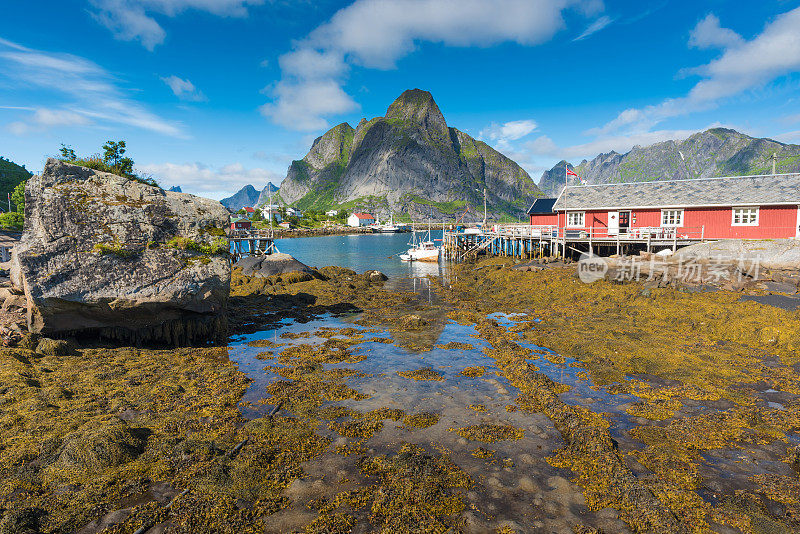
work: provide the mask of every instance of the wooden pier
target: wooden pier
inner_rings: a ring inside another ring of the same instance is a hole
[[[473,259],[480,255],[515,257],[525,259],[533,259],[548,256],[577,257],[584,253],[591,253],[599,255],[625,254],[641,250],[649,252],[667,249],[674,251],[679,247],[706,241],[704,227],[679,229],[666,227],[636,228],[610,235],[606,228],[577,229],[551,226],[517,225],[496,225],[485,230],[469,229],[456,231],[445,230],[443,238],[443,254],[445,259],[458,262]]]
[[[268,229],[249,229],[245,230],[232,230],[227,237],[231,245],[231,256],[234,263],[243,257],[251,255],[268,255],[278,251],[274,243],[274,233]]]

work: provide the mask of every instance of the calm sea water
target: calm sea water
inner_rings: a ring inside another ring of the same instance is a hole
[[[442,274],[443,265],[421,262],[404,262],[399,259],[398,254],[405,252],[411,239],[411,233],[398,234],[370,234],[281,239],[275,241],[280,252],[287,253],[309,266],[320,267],[335,265],[351,269],[359,273],[369,270],[379,270],[391,279],[406,278],[416,278]],[[442,230],[430,232],[437,245],[441,245]],[[418,237],[424,237],[427,233],[417,233]]]

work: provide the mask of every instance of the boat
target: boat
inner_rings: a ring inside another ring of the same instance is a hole
[[[416,232],[412,230],[412,237],[411,248],[405,253],[399,256],[402,261],[438,262],[440,254],[440,247],[437,247],[431,238],[430,224],[428,231],[424,240],[417,242],[416,237]]]
[[[393,221],[393,215],[390,215],[390,219],[388,223],[375,225],[372,232],[383,233],[398,233],[406,231],[407,225],[395,225]]]

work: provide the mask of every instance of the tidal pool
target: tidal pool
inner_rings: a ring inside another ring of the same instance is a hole
[[[274,404],[264,403],[270,384],[286,379],[279,374],[281,356],[289,347],[318,346],[328,339],[364,338],[347,348],[354,361],[323,364],[325,369],[339,369],[357,372],[346,384],[368,398],[325,403],[362,413],[384,410],[402,410],[403,417],[382,419],[379,429],[365,438],[341,435],[333,425],[348,418],[319,421],[316,432],[331,439],[331,445],[325,453],[303,466],[306,476],[294,482],[285,492],[293,504],[270,518],[271,532],[289,532],[304,528],[319,516],[307,504],[335,499],[335,495],[373,484],[360,469],[362,458],[393,454],[409,443],[434,453],[445,453],[473,482],[462,495],[466,505],[462,518],[467,532],[484,532],[504,528],[508,531],[571,531],[575,525],[592,525],[616,532],[628,531],[613,510],[588,511],[580,487],[569,481],[570,472],[550,465],[545,458],[564,445],[561,436],[547,416],[523,412],[514,404],[520,391],[510,383],[485,351],[489,345],[472,326],[446,320],[430,350],[409,350],[393,340],[390,331],[360,325],[361,313],[343,316],[323,315],[303,324],[286,319],[273,328],[231,339],[228,355],[252,381],[243,399],[242,413],[249,418],[264,416],[274,410]],[[572,359],[557,364],[540,355],[530,361],[557,381],[571,385],[573,390],[563,394],[566,402],[584,403],[607,402],[609,406],[620,406],[636,399],[630,396],[613,396],[593,384]],[[477,429],[490,432],[508,429],[521,433],[521,438],[479,441],[466,429]],[[525,316],[493,314],[491,318],[510,327]],[[352,532],[369,532],[369,524],[362,520]],[[418,279],[416,289],[424,295],[430,287]],[[543,352],[547,350],[529,344],[523,346]],[[421,417],[425,422],[417,427],[414,417]],[[283,406],[279,413],[291,415]],[[429,379],[413,379],[418,375]]]

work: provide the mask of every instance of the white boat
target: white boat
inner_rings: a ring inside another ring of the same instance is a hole
[[[440,248],[430,241],[424,241],[399,256],[401,260],[406,261],[439,262]]]
[[[426,239],[419,242],[416,241],[416,232],[412,232],[412,238],[411,247],[406,253],[399,256],[401,260],[406,261],[439,262],[440,250],[431,239],[429,227]]]
[[[383,233],[398,233],[404,230],[400,226],[393,223],[393,215],[390,215],[390,220],[388,223],[381,225],[377,225],[376,232]]]

